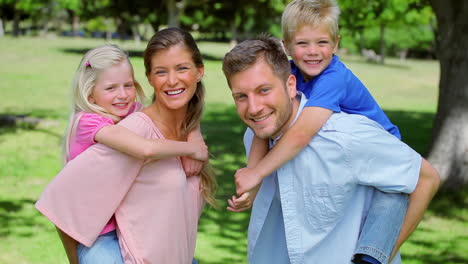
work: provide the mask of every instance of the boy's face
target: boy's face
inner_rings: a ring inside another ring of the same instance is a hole
[[[320,74],[331,62],[333,55],[337,50],[339,40],[334,43],[331,37],[327,26],[323,24],[314,28],[308,25],[304,25],[297,30],[289,43],[285,43],[286,48],[288,53],[292,58],[297,67],[299,68],[303,76],[306,81],[310,80]]]
[[[270,66],[263,59],[259,59],[255,64],[243,71],[235,74],[231,76],[229,81],[232,93],[236,106],[238,114],[242,121],[252,129],[257,136],[264,139],[271,138],[275,138],[286,130],[292,120],[293,108],[293,101],[296,95],[295,80],[294,76],[290,75],[286,83],[274,74]]]

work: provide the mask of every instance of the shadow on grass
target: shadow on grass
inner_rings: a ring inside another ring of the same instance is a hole
[[[385,112],[393,123],[398,126],[402,135],[402,140],[423,156],[426,156],[427,154],[432,132],[432,127],[433,121],[435,114],[427,112],[417,112],[395,111],[385,110]]]
[[[30,237],[34,236],[33,230],[25,227],[29,227],[36,226],[40,225],[36,218],[40,215],[33,209],[32,210],[29,208],[33,208],[35,201],[30,199],[10,199],[8,200],[0,200],[0,238],[3,237],[13,236],[16,237]]]
[[[65,53],[69,53],[73,54],[84,55],[88,50],[89,52],[90,48],[67,48],[63,49],[58,49],[61,51]],[[202,56],[205,61],[222,61],[223,57],[214,55],[205,52],[201,54],[203,55]],[[143,58],[143,50],[126,50],[130,58]]]
[[[210,235],[210,242],[214,247],[230,253],[230,255],[246,258],[246,244],[239,241],[245,241],[249,219],[250,212],[237,213],[233,213],[226,210],[227,203],[227,199],[235,193],[235,187],[233,179],[233,175],[237,169],[245,166],[245,154],[242,139],[245,128],[244,124],[239,120],[234,106],[230,106],[210,104],[201,124],[202,130],[212,155],[212,163],[216,173],[219,188],[217,197],[220,203],[220,210],[210,209],[205,211],[200,220],[199,231]],[[233,257],[224,256],[214,262],[207,261],[201,256],[200,263],[239,263],[240,259]]]

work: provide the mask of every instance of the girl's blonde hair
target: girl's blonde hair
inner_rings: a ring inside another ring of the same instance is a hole
[[[290,44],[297,30],[306,25],[310,26],[314,28],[323,24],[327,26],[331,38],[334,43],[337,43],[339,36],[339,29],[338,22],[340,10],[335,0],[294,0],[288,4],[283,12],[281,21],[282,27],[283,38],[286,44]]]
[[[199,68],[204,66],[201,54],[195,41],[189,32],[176,28],[167,28],[156,33],[149,41],[143,55],[146,74],[148,77],[152,69],[151,62],[152,59],[157,53],[178,45],[183,47],[191,53],[194,64]],[[196,87],[196,92],[188,104],[187,114],[183,124],[183,136],[187,136],[189,132],[197,128],[200,123],[204,106],[204,97],[205,91],[203,83],[199,81]],[[206,163],[201,173],[201,188],[204,199],[212,206],[217,207],[217,203],[215,197],[217,186],[215,175],[209,163]]]
[[[111,67],[119,64],[125,62],[129,64],[137,95],[137,101],[144,102],[145,95],[141,86],[135,78],[133,68],[126,52],[121,49],[116,45],[111,44],[107,44],[89,50],[83,57],[76,71],[72,84],[72,109],[67,130],[65,136],[63,151],[64,162],[67,162],[69,151],[69,142],[72,131],[76,122],[76,114],[80,112],[96,113],[111,118],[115,123],[119,122],[122,118],[112,114],[105,109],[89,101],[89,97],[94,89],[97,80],[100,74]]]

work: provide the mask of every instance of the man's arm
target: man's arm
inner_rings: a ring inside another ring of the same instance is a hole
[[[423,159],[422,161],[419,178],[415,189],[409,196],[410,199],[406,215],[398,238],[390,259],[391,261],[402,244],[416,228],[419,223],[422,219],[425,211],[438,188],[440,183],[440,178],[438,173],[427,160]]]

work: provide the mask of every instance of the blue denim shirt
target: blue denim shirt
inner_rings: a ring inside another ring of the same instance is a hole
[[[275,256],[288,259],[292,264],[315,263],[320,260],[329,263],[350,263],[368,207],[372,198],[374,187],[385,192],[398,192],[411,193],[416,186],[422,160],[421,156],[397,138],[387,132],[377,123],[363,116],[335,112],[299,155],[278,169],[276,173],[265,178],[254,202],[248,232],[248,251],[249,263],[264,263],[259,261],[279,252],[287,252],[287,256]],[[284,232],[287,250],[272,250],[267,243],[261,243],[265,236],[263,229]],[[282,213],[275,216],[268,213],[275,207],[275,191],[277,189]],[[248,154],[252,141],[253,133],[249,128],[243,139]],[[299,93],[300,105],[297,116],[302,110],[306,101],[306,97]],[[285,225],[278,224],[277,218],[282,216]],[[271,141],[273,146],[278,139]],[[399,259],[391,263],[400,263]]]

